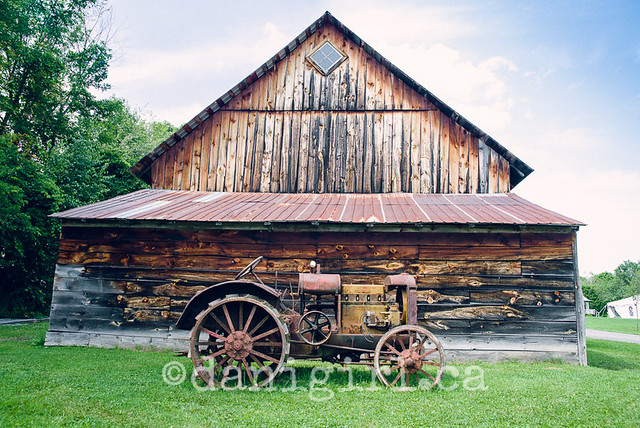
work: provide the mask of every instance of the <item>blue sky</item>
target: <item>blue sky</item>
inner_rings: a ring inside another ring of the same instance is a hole
[[[532,202],[588,223],[579,233],[579,266],[582,274],[611,270],[624,260],[640,261],[640,140],[636,129],[640,118],[640,1],[345,1],[260,1],[256,2],[113,0],[114,58],[109,78],[112,94],[126,99],[149,118],[167,120],[176,125],[184,123],[258,67],[327,10],[418,82],[533,167],[536,171],[513,190]]]

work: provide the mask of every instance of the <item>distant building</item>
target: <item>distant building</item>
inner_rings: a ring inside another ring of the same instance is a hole
[[[585,297],[584,298],[584,307],[585,305],[584,311],[585,315],[590,315],[594,316],[597,314],[596,313],[595,309],[591,309],[589,303],[593,301],[592,300]]]
[[[607,313],[608,317],[612,318],[616,318],[635,319],[639,317],[638,311],[640,307],[640,294],[635,296],[630,297],[607,303]]]

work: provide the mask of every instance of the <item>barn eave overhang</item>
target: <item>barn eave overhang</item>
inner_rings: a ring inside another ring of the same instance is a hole
[[[61,218],[63,227],[108,227],[141,228],[211,230],[245,230],[287,232],[380,232],[411,233],[448,232],[485,233],[489,232],[498,233],[516,233],[529,231],[536,233],[568,233],[579,229],[584,224],[542,224],[478,223],[360,223],[321,221],[283,222],[278,221],[256,222],[240,222],[218,221],[214,222],[161,220],[98,219],[76,218]]]

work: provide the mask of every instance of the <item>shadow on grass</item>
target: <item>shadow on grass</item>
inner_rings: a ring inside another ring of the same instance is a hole
[[[595,351],[588,351],[588,365],[592,367],[596,367],[614,371],[627,370],[639,369],[640,365],[637,364],[622,357],[614,357],[604,352],[593,350]]]
[[[600,340],[589,340],[587,348],[588,365],[592,367],[596,367],[608,370],[618,371],[625,370],[640,370],[640,345]]]

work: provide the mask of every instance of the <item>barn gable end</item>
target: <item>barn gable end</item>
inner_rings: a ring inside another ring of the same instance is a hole
[[[425,193],[486,193],[507,192],[533,170],[413,80],[379,54],[331,15],[327,13],[274,57],[206,109],[132,168],[131,172],[148,182],[153,188],[179,190],[314,193],[377,193],[400,192]],[[336,47],[346,58],[326,75],[313,66],[310,56],[327,42]]]

